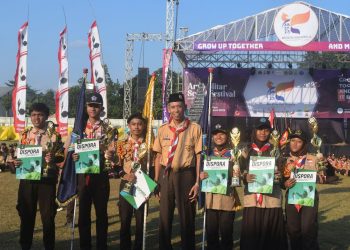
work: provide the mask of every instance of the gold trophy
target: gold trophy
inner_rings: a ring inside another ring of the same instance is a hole
[[[47,128],[46,133],[48,137],[48,140],[44,148],[44,154],[50,153],[53,155],[55,155],[60,147],[58,140],[57,142],[58,136],[58,134],[55,129],[55,125],[52,121],[48,121],[47,124]],[[43,169],[43,177],[48,177],[50,176],[49,172],[51,168],[49,162],[46,161],[46,164],[44,168]],[[56,136],[55,141],[52,141],[52,138],[55,134]]]
[[[317,135],[318,129],[318,125],[317,121],[315,117],[310,117],[308,120],[309,126],[312,132],[313,136],[311,139],[311,143],[315,148],[317,150],[317,154],[321,154],[320,150],[322,143],[322,139]]]
[[[139,147],[137,153],[137,158],[138,160],[131,163],[131,172],[134,173],[139,169],[141,168],[141,164],[140,162],[147,154],[147,145],[146,143],[142,143]],[[122,190],[124,192],[131,194],[133,194],[134,190],[134,183],[132,182],[127,182]]]
[[[111,124],[108,118],[106,118],[103,120],[103,124],[102,124],[104,132],[104,136],[101,139],[101,141],[105,148],[105,152],[107,151],[109,146],[113,143],[114,151],[116,151],[116,142],[118,139],[118,131],[117,127],[115,127],[111,126]],[[111,162],[107,159],[105,159],[104,166],[104,171],[108,172],[109,171],[111,170]]]
[[[280,133],[275,129],[271,132],[270,137],[270,142],[273,146],[273,148],[271,151],[271,156],[277,158],[280,156],[279,145]],[[276,164],[275,163],[275,167],[274,172],[275,170],[274,181],[275,183],[279,183],[280,181],[280,174],[278,174],[278,169]]]
[[[238,161],[241,154],[242,153],[240,149],[238,149],[238,145],[240,141],[240,132],[238,128],[236,127],[231,130],[230,135],[231,142],[233,146],[233,149],[231,150],[231,154],[234,158],[233,174],[232,176],[231,187],[234,187],[241,186],[240,181],[240,176],[236,173],[239,173],[239,168]]]

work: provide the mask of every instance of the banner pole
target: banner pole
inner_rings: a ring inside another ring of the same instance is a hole
[[[73,250],[74,246],[74,236],[75,226],[76,212],[76,208],[77,198],[75,198],[74,201],[73,219],[71,231],[71,248],[69,249]]]

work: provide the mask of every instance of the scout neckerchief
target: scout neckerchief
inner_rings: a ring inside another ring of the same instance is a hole
[[[133,160],[134,162],[138,162],[139,160],[138,150],[143,140],[143,138],[140,138],[136,140],[134,139],[130,136],[129,137],[129,141],[132,147],[133,153]]]
[[[261,156],[263,152],[267,151],[269,149],[270,145],[271,144],[267,143],[261,148],[260,148],[254,143],[252,143],[252,149],[258,153],[258,156]],[[255,194],[256,202],[260,205],[262,205],[263,197],[264,196],[259,193],[257,193]]]
[[[179,134],[187,129],[189,125],[190,121],[188,118],[186,118],[182,126],[178,128],[179,127],[174,127],[170,125],[172,120],[173,119],[170,119],[169,124],[169,128],[173,133],[174,134],[173,138],[171,142],[171,146],[169,148],[168,157],[168,161],[165,170],[164,175],[167,175],[171,167],[172,162],[174,158],[175,152],[178,144],[179,138]]]
[[[294,166],[294,174],[298,172],[299,169],[303,168],[304,164],[305,166],[306,159],[306,155],[302,157],[296,161],[295,160],[293,164]],[[300,210],[302,207],[302,205],[298,204],[294,204],[295,207],[298,212],[300,212]]]
[[[97,121],[93,124],[91,124],[90,120],[88,120],[86,126],[84,133],[84,137],[89,139],[93,139],[97,138],[97,131],[101,126],[101,121]],[[87,187],[88,186],[90,182],[90,175],[87,174],[85,177],[85,181]]]
[[[214,156],[225,157],[227,156],[225,154],[228,152],[230,152],[230,150],[226,148],[224,148],[221,150],[219,150],[215,147],[213,150],[213,152]]]

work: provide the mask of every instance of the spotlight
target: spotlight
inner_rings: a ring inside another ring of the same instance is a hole
[[[251,67],[250,72],[251,75],[255,75],[256,71],[256,68],[255,67]]]
[[[269,68],[267,69],[272,69],[272,63],[268,63],[267,67]]]
[[[288,68],[291,69],[292,69],[293,66],[292,63],[288,63]]]

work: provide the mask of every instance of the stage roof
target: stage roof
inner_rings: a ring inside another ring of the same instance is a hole
[[[234,21],[224,25],[219,25],[198,33],[176,40],[174,50],[183,67],[236,67],[239,62],[239,67],[250,67],[265,68],[268,63],[272,63],[275,68],[286,68],[289,63],[296,64],[304,59],[305,52],[299,51],[261,51],[257,52],[241,51],[222,51],[218,52],[212,51],[196,51],[193,49],[196,42],[212,42],[255,41],[278,41],[274,29],[274,19],[279,10],[286,5],[283,5],[263,12]],[[305,2],[299,1],[293,3],[300,3],[309,6],[315,13],[318,18],[319,27],[316,35],[314,41],[325,42],[350,42],[350,17],[346,15],[337,13],[321,8],[317,7]],[[350,62],[348,52],[343,61]]]

